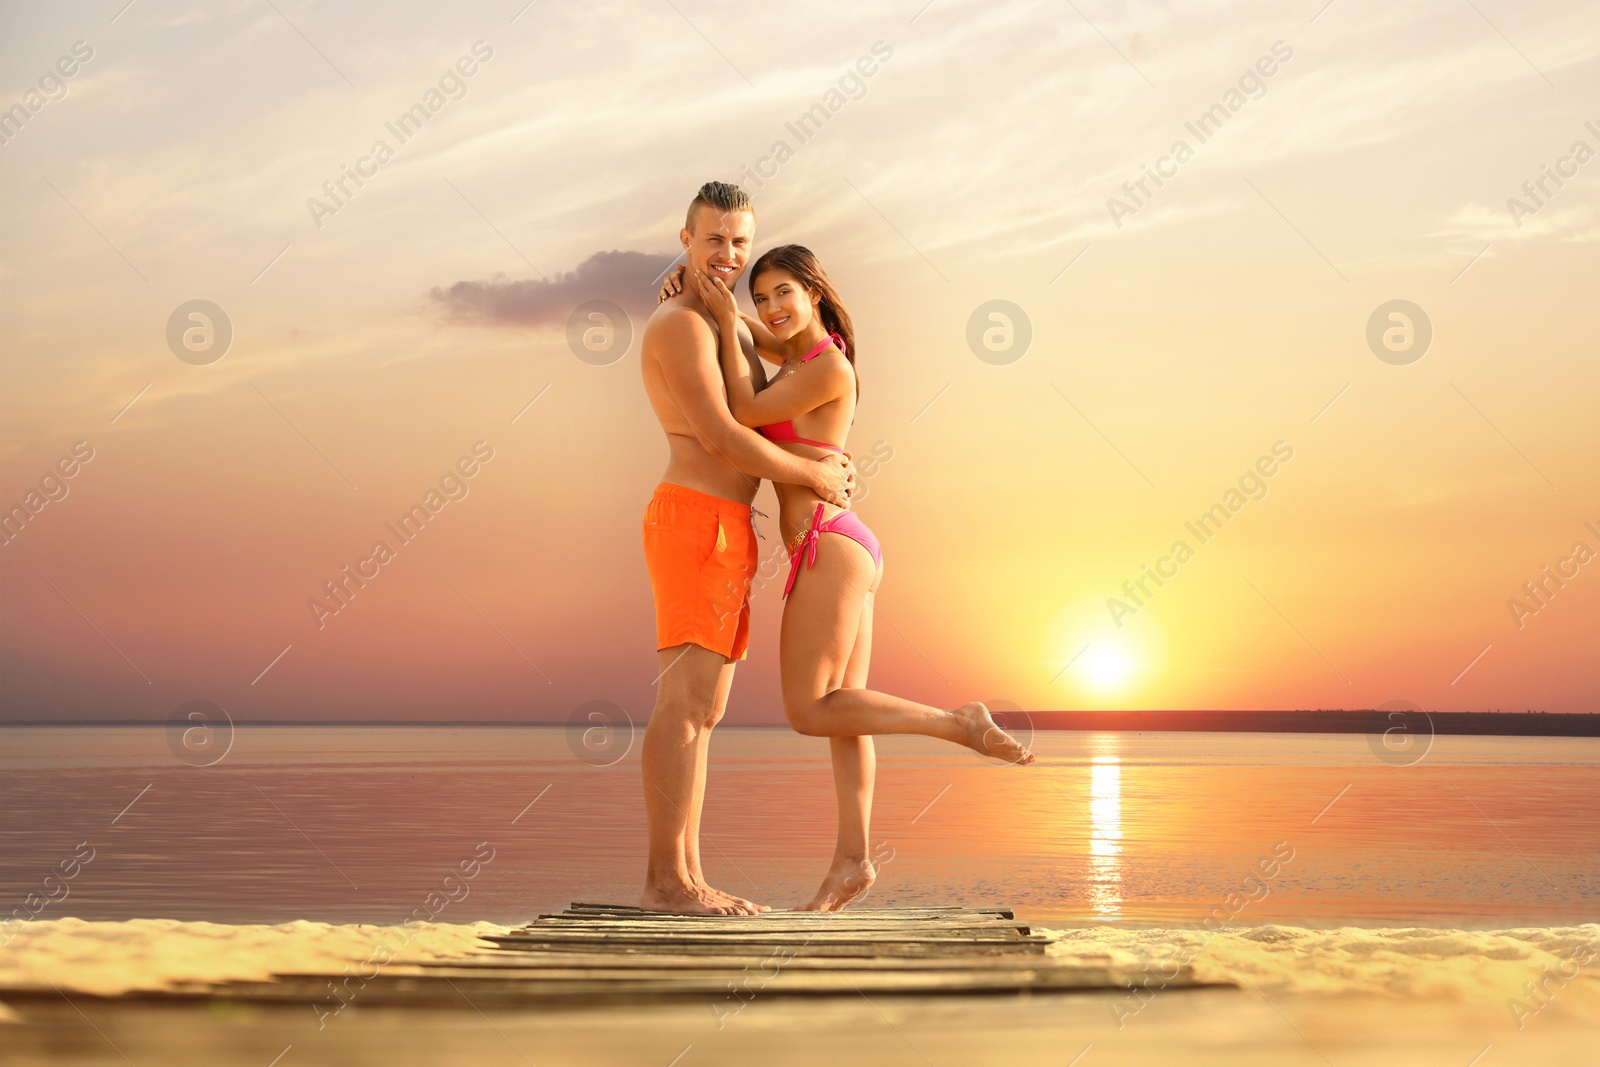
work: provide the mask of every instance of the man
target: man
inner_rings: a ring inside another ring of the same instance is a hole
[[[702,875],[698,845],[710,731],[725,713],[736,662],[746,656],[750,586],[758,564],[751,505],[762,478],[809,486],[836,505],[847,506],[855,475],[846,457],[803,460],[736,423],[730,413],[717,354],[717,327],[693,285],[655,310],[642,337],[641,363],[646,392],[669,442],[669,465],[647,508],[642,534],[655,602],[659,669],[656,700],[643,741],[642,762],[649,835],[649,856],[641,909],[693,914],[755,914],[762,907],[709,886]],[[692,201],[680,236],[690,277],[701,270],[733,287],[749,260],[756,221],[747,195],[738,186],[708,181]],[[740,323],[740,340],[759,384],[766,380],[749,331]]]

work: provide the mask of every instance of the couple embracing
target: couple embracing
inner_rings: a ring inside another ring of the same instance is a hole
[[[646,393],[669,441],[669,464],[645,511],[642,541],[654,596],[660,676],[641,755],[650,845],[642,909],[675,913],[749,915],[768,908],[709,886],[702,873],[698,847],[710,731],[725,713],[737,661],[746,657],[751,586],[759,564],[751,505],[762,478],[773,482],[780,505],[778,526],[790,555],[779,647],[782,696],[788,722],[801,734],[829,738],[838,804],[838,838],[831,866],[806,910],[838,910],[867,890],[876,875],[867,853],[877,734],[931,735],[1013,763],[1031,763],[1034,755],[997,725],[981,702],[946,711],[866,688],[873,629],[873,601],[883,575],[883,554],[874,533],[848,508],[856,477],[845,446],[858,395],[852,322],[815,255],[799,245],[781,245],[760,256],[748,273],[754,317],[741,315],[733,292],[754,248],[755,215],[749,197],[738,186],[708,181],[692,200],[680,238],[686,263],[669,279],[643,336],[641,362]],[[780,367],[770,379],[761,357]]]

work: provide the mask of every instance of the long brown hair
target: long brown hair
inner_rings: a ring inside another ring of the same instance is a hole
[[[817,303],[823,326],[831,334],[837,334],[845,341],[844,354],[855,370],[856,349],[852,321],[831,281],[813,252],[804,246],[789,244],[775,247],[760,256],[747,275],[752,295],[755,279],[768,270],[781,270],[790,274],[807,289]],[[860,394],[859,375],[856,374],[856,395]]]

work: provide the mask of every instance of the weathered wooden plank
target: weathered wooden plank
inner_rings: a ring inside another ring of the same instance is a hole
[[[1050,940],[1040,935],[1025,935],[1010,931],[1003,934],[995,932],[928,933],[904,932],[867,933],[841,932],[765,933],[738,931],[722,933],[696,931],[676,935],[639,932],[604,934],[576,931],[516,931],[509,935],[491,935],[485,939],[498,944],[546,944],[555,946],[581,944],[675,947],[682,945],[703,945],[778,946],[800,944],[936,944],[969,945],[1048,944]]]
[[[503,936],[537,938],[585,937],[678,939],[713,937],[781,938],[792,936],[883,938],[891,939],[909,937],[935,939],[980,940],[1011,940],[1039,936],[1024,932],[1027,928],[1014,924],[973,927],[942,927],[929,924],[887,924],[875,925],[853,924],[749,924],[731,922],[723,924],[699,924],[669,928],[645,924],[619,924],[615,927],[589,924],[540,923],[518,928]]]
[[[1006,955],[1044,956],[1048,943],[1044,938],[1034,941],[900,941],[808,942],[804,939],[794,939],[756,946],[736,946],[729,941],[649,943],[622,942],[606,939],[558,943],[492,938],[504,950],[528,953],[562,953],[575,951],[625,955],[660,954],[667,949],[676,954],[701,956],[727,954],[739,947],[756,959],[770,958],[780,953],[818,957],[962,957]]]
[[[629,983],[675,981],[702,988],[708,984],[720,989],[724,983],[749,984],[782,991],[794,985],[818,985],[826,983],[845,988],[853,981],[890,979],[908,984],[968,985],[1004,981],[1033,982],[1072,982],[1104,988],[1111,984],[1109,968],[1056,968],[1041,972],[1015,966],[977,970],[947,963],[944,967],[907,972],[893,972],[865,969],[842,970],[814,969],[807,971],[768,968],[762,972],[745,967],[722,967],[687,971],[673,967],[625,969],[576,967],[544,969],[535,974],[515,970],[499,971],[474,968],[431,968],[423,977],[478,982],[524,982],[531,989],[554,983],[587,982]],[[804,981],[791,976],[806,973]]]
[[[858,910],[884,913],[907,912],[967,912],[985,910],[1011,910],[998,906],[975,908],[964,905],[933,905],[898,907],[873,905],[869,907],[865,906]],[[623,903],[593,902],[575,901],[569,906],[573,909],[603,909],[625,911],[642,911],[639,905]]]
[[[533,931],[549,929],[566,930],[675,932],[689,930],[780,932],[817,930],[849,930],[868,931],[919,930],[953,931],[972,930],[1013,930],[1026,934],[1030,929],[1025,923],[1003,920],[913,920],[857,919],[846,914],[838,918],[800,920],[745,917],[707,917],[694,922],[659,923],[648,920],[621,919],[598,921],[560,916],[544,916],[517,929]]]
[[[879,918],[896,920],[943,919],[1005,919],[1013,917],[993,911],[938,910],[892,911],[857,908],[849,908],[842,912],[834,911],[775,909],[768,908],[755,915],[732,915],[726,916],[660,911],[625,911],[594,909],[569,909],[556,914],[567,918],[692,920],[724,917],[747,918],[826,918],[843,914],[866,918]]]
[[[870,995],[914,995],[1109,990],[1125,989],[1132,977],[1110,969],[1060,968],[1018,968],[977,972],[954,968],[927,972],[806,972],[785,970],[764,981],[744,973],[670,973],[648,978],[557,977],[547,981],[520,975],[510,977],[486,976],[467,971],[420,975],[387,973],[366,983],[359,991],[358,1003],[366,1007],[382,1004],[469,1003],[479,1008],[529,1006],[544,1001],[673,1000],[706,998],[731,1003],[775,996]],[[327,998],[326,975],[285,975],[269,985],[219,986],[217,995],[243,999],[314,1000]],[[1193,988],[1202,984],[1182,974],[1164,988]]]
[[[923,915],[873,915],[846,909],[841,912],[764,912],[754,915],[685,915],[649,912],[615,913],[589,912],[569,912],[540,915],[530,921],[581,921],[603,923],[634,922],[648,922],[671,926],[718,921],[801,922],[812,921],[816,922],[835,921],[847,918],[855,921],[873,923],[917,922],[1014,922],[1018,920],[992,915],[946,913]]]
[[[879,957],[820,957],[798,956],[788,959],[772,960],[769,956],[732,954],[697,956],[666,954],[527,953],[495,952],[460,958],[420,961],[407,965],[427,969],[457,968],[514,971],[578,968],[627,972],[652,969],[700,970],[752,967],[768,970],[779,964],[785,969],[845,971],[947,970],[955,967],[978,970],[1013,969],[1020,966],[1111,967],[1111,956],[1046,957],[1044,962],[1030,956],[1023,961],[1015,954],[993,956]]]
[[[691,917],[656,917],[645,915],[593,918],[588,915],[543,915],[517,929],[652,929],[668,935],[696,929],[761,929],[802,928],[836,929],[842,926],[858,926],[863,929],[1013,929],[1026,928],[1027,923],[1009,918],[891,918],[836,912],[829,915],[809,915],[803,918],[792,915],[695,915]]]
[[[851,908],[845,914],[860,916],[883,916],[904,918],[931,917],[988,916],[1009,919],[1016,918],[1013,909],[1000,907],[984,908],[971,908],[952,906],[916,908]],[[696,919],[709,917],[668,912],[644,911],[636,906],[574,902],[565,914],[609,914],[671,919]],[[760,914],[768,915],[811,916],[830,913],[784,909],[773,909]]]
[[[773,992],[827,989],[845,991],[868,983],[879,988],[899,987],[909,989],[981,988],[999,985],[1038,987],[1110,987],[1117,984],[1112,969],[1105,967],[1038,967],[1016,966],[978,970],[948,965],[942,968],[905,972],[773,968],[761,973],[735,967],[686,972],[673,968],[607,972],[583,968],[543,971],[534,976],[519,972],[498,974],[466,968],[436,969],[418,977],[449,978],[467,988],[520,983],[535,990],[579,984],[607,982],[634,986],[678,983],[688,992],[703,991],[726,992],[728,983]]]
[[[648,935],[668,938],[742,934],[763,935],[855,933],[865,937],[907,935],[955,938],[1002,938],[1037,936],[1028,925],[1014,923],[982,925],[915,926],[898,924],[868,924],[847,922],[808,924],[773,923],[765,924],[724,923],[696,924],[665,928],[649,924],[621,924],[614,926],[579,923],[536,923],[514,929],[512,933],[529,936],[556,935],[565,933],[595,936],[621,936]]]

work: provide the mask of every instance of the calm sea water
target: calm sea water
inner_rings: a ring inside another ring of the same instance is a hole
[[[1234,924],[1506,926],[1600,921],[1600,739],[1446,737],[1398,756],[1357,735],[1119,734],[1052,732],[1034,738],[1040,762],[1028,769],[998,766],[926,738],[881,738],[874,846],[887,857],[871,904],[1009,904],[1038,921],[1190,924],[1218,911]],[[245,923],[292,920],[396,923],[421,907],[442,922],[519,921],[577,900],[636,903],[643,871],[645,831],[636,737],[586,738],[562,728],[239,727],[232,737],[182,738],[158,727],[38,728],[0,728],[0,913],[93,919],[153,917]],[[826,743],[779,728],[722,728],[714,735],[704,821],[704,864],[714,884],[781,908],[808,899],[831,854],[835,815]]]

